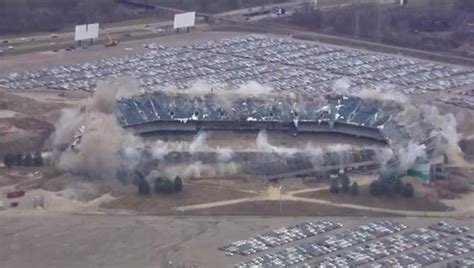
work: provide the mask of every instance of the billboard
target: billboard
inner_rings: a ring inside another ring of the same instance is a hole
[[[75,27],[75,33],[74,40],[77,41],[92,39],[98,38],[99,34],[99,23],[93,23],[95,24],[91,24],[77,25]]]
[[[185,13],[175,14],[174,19],[174,27],[175,29],[180,28],[190,27],[195,26],[195,18],[196,12],[189,12]]]

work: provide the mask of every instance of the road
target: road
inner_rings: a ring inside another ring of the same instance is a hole
[[[18,54],[36,51],[47,51],[63,49],[74,44],[73,38],[74,32],[66,32],[65,33],[37,34],[23,35],[16,37],[0,37],[0,56],[3,54]],[[173,20],[150,23],[143,23],[120,26],[110,27],[105,30],[115,39],[124,41],[137,39],[152,38],[160,35],[173,33]],[[223,21],[243,22],[241,15],[248,13],[249,8],[244,8],[210,15]],[[300,6],[304,2],[308,0],[296,0],[286,3],[261,6],[250,8],[257,11],[259,8],[270,9],[273,7],[280,7],[288,9],[292,8],[294,9]],[[354,0],[320,0],[318,5],[322,7],[335,7],[334,3],[346,3]],[[196,20],[196,28],[202,29],[208,27],[208,24],[204,22],[204,18],[199,16]],[[102,29],[99,35],[99,39],[94,41],[94,44],[105,44],[108,40]],[[185,10],[175,9],[163,6],[155,5],[156,8],[175,12],[184,12]],[[267,18],[267,16],[257,16],[251,21]],[[199,13],[203,16],[207,16],[209,14]]]

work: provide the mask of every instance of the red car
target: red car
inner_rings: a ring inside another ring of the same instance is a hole
[[[20,191],[16,191],[7,193],[7,198],[9,198],[9,199],[21,197],[25,195],[25,191],[21,190]]]

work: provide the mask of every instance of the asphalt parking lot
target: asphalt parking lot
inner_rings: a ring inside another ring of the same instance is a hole
[[[24,268],[61,267],[83,268],[88,267],[169,267],[169,262],[173,263],[173,267],[229,267],[266,254],[278,252],[288,248],[323,240],[326,236],[332,236],[356,229],[360,226],[375,222],[383,221],[387,218],[341,217],[203,217],[165,217],[126,215],[88,215],[51,213],[46,210],[8,213],[8,210],[0,212],[0,267],[20,267]],[[228,255],[218,248],[236,241],[243,240],[286,227],[310,221],[340,223],[342,227],[279,246],[270,247],[266,250],[246,256],[238,254]],[[407,229],[356,245],[339,250],[292,265],[296,267],[303,267],[303,263],[313,265],[327,257],[353,251],[357,247],[363,247],[367,244],[429,226],[444,220],[449,223],[459,227],[464,226],[474,228],[473,219],[406,217],[388,218],[392,222],[405,225]],[[469,262],[468,256],[473,256],[471,252],[450,258],[429,267],[446,267],[449,262],[465,260]],[[441,241],[437,241],[425,245],[412,248],[392,255],[394,257],[408,253],[419,248],[428,248]],[[451,234],[442,241],[449,241],[458,237],[467,235],[470,231],[459,235]],[[386,259],[382,258],[377,263]]]
[[[246,260],[235,264],[234,267],[355,267],[417,267],[432,266],[437,267],[451,265],[451,266],[470,261],[469,257],[464,255],[474,253],[474,233],[470,233],[470,228],[466,226],[459,226],[443,221],[412,229],[407,225],[397,221],[387,220],[379,220],[365,223],[350,229],[342,230],[342,224],[338,222],[330,224],[339,228],[328,230],[334,232],[321,238],[305,239],[322,233],[308,232],[308,226],[320,226],[321,223],[311,221],[277,229],[264,234],[254,236],[248,239],[236,241],[220,248],[227,255],[239,254],[244,256],[257,255]],[[264,253],[269,249],[287,244],[292,242],[292,245],[275,251]],[[280,241],[285,241],[285,243],[274,243],[275,240]],[[451,260],[460,256],[459,260]]]
[[[14,89],[50,88],[68,90],[75,90],[79,89],[92,90],[99,79],[106,79],[125,75],[129,75],[138,79],[143,91],[152,91],[171,86],[181,89],[189,88],[199,82],[213,85],[214,87],[235,88],[250,81],[255,81],[270,86],[276,91],[295,90],[304,95],[319,95],[336,90],[353,91],[370,88],[396,89],[404,94],[415,95],[431,92],[441,92],[450,89],[472,87],[474,83],[474,69],[466,67],[429,62],[413,59],[316,43],[299,41],[288,38],[279,38],[262,35],[240,35],[240,36],[205,42],[199,42],[177,47],[169,47],[154,43],[145,44],[137,54],[129,53],[125,56],[117,56],[69,65],[50,67],[25,72],[5,73],[0,77],[0,85]],[[342,88],[334,84],[341,78],[345,78]]]

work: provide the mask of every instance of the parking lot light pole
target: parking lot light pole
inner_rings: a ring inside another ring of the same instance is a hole
[[[282,186],[279,186],[278,190],[279,188],[279,212],[280,216],[282,212],[282,208],[281,201],[282,201],[281,198],[281,194],[283,189]]]

